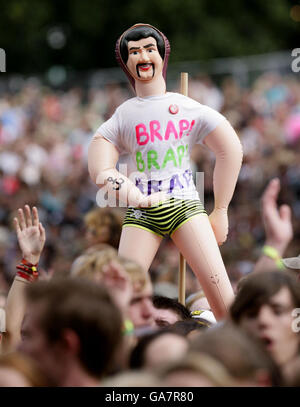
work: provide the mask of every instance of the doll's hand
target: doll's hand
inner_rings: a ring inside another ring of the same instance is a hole
[[[228,233],[228,220],[227,209],[223,208],[215,208],[209,217],[210,222],[216,238],[218,245],[221,245],[226,241]]]
[[[139,207],[149,207],[157,205],[161,202],[165,201],[167,199],[167,195],[165,193],[160,191],[149,195],[150,196],[147,196],[140,201]]]

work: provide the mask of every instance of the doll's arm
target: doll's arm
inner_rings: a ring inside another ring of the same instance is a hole
[[[111,196],[116,196],[121,203],[135,207],[145,207],[157,204],[161,201],[163,197],[162,193],[157,193],[149,195],[148,197],[143,195],[139,189],[135,186],[131,180],[122,174],[115,168],[119,157],[119,154],[115,146],[98,133],[96,133],[93,138],[89,147],[88,154],[88,167],[91,178],[96,185],[100,188],[105,186]]]
[[[204,144],[215,153],[216,159],[213,177],[214,199],[214,209],[209,218],[217,240],[219,245],[225,242],[228,234],[228,219],[227,212],[229,204],[232,198],[238,177],[242,162],[243,153],[240,141],[236,133],[228,121],[223,121],[217,128],[206,136],[204,140]]]

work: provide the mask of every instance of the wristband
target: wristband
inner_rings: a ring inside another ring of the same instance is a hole
[[[285,268],[281,257],[276,249],[271,246],[267,245],[264,245],[262,249],[262,253],[268,257],[274,260],[276,265],[278,269],[282,270]]]
[[[125,321],[124,319],[123,330],[123,335],[127,335],[132,333],[134,330],[134,325],[131,320],[127,319]]]
[[[31,263],[26,260],[27,259],[22,258],[21,264],[27,266],[31,268],[39,266],[38,265],[38,263],[34,264]]]
[[[33,265],[35,264],[30,263],[23,258],[20,264],[16,266],[17,270],[17,276],[21,277],[21,278],[31,282],[37,279],[39,275],[38,268],[38,264]]]
[[[20,277],[23,280],[25,280],[29,282],[32,282],[36,279],[33,276],[27,273],[23,272],[19,270],[16,275],[16,277]]]

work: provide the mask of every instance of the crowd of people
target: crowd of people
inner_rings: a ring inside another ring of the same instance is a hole
[[[90,180],[87,168],[87,150],[94,132],[104,120],[108,119],[118,105],[131,96],[130,90],[118,84],[111,84],[102,89],[88,89],[73,88],[65,92],[52,90],[30,81],[19,91],[0,95],[0,308],[5,309],[1,322],[0,386],[10,386],[298,386],[300,373],[299,344],[296,309],[300,309],[300,290],[297,267],[293,270],[286,269],[281,257],[296,257],[299,253],[300,231],[300,101],[299,83],[294,76],[283,77],[275,73],[265,73],[257,78],[248,89],[243,88],[231,78],[225,78],[219,87],[208,77],[193,78],[189,85],[191,97],[221,112],[231,122],[243,145],[244,159],[236,190],[229,211],[229,237],[220,250],[236,295],[227,318],[221,321],[216,320],[198,282],[188,268],[186,286],[186,306],[179,303],[177,297],[179,254],[171,240],[165,238],[147,276],[139,264],[118,256],[117,251],[125,208],[98,208],[96,202],[97,189]],[[212,159],[200,146],[192,152],[194,172],[204,172],[204,204],[209,214],[213,201]]]

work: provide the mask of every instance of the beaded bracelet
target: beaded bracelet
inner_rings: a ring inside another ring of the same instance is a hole
[[[18,270],[16,275],[30,282],[31,282],[37,279],[39,275],[38,268],[38,264],[33,265],[35,264],[30,263],[26,260],[23,258],[20,264],[15,267],[18,269]]]

